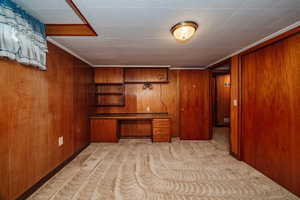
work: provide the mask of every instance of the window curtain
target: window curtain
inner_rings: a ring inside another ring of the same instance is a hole
[[[46,62],[47,44],[44,24],[35,18],[28,14],[15,3],[10,0],[0,0],[0,56],[15,60],[23,64],[35,66],[42,70],[46,70]]]

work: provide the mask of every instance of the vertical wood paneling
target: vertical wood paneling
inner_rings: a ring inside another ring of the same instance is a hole
[[[75,151],[78,151],[88,144],[90,140],[90,132],[89,119],[86,117],[91,113],[93,113],[93,104],[94,99],[93,80],[91,77],[94,77],[94,72],[92,68],[85,66],[87,65],[78,59],[74,59],[75,65],[75,72],[74,76],[76,81],[74,81],[74,86],[75,90],[74,97],[74,115],[75,119],[74,128],[74,145]]]
[[[88,117],[86,111],[88,107],[86,102],[87,96],[86,89],[87,82],[93,82],[93,70],[84,64],[80,65],[88,71],[80,71],[82,79],[74,74],[79,66],[74,63],[79,61],[64,51],[49,43],[49,52],[47,58],[47,71],[42,71],[32,67],[28,67],[9,60],[0,60],[0,73],[1,77],[0,82],[0,93],[6,95],[1,95],[0,100],[1,115],[0,130],[0,153],[1,157],[0,168],[0,199],[15,199],[57,166],[73,154],[78,149],[89,142],[87,135],[89,132],[87,122]],[[58,147],[58,136],[64,136],[64,146]],[[76,124],[76,129],[74,125],[75,114],[82,115],[76,120],[84,122]],[[80,144],[74,146],[74,138],[78,138]],[[80,138],[75,131],[80,129]]]
[[[243,142],[242,145],[243,159],[248,163],[262,172],[277,182],[300,196],[299,148],[300,144],[299,134],[300,124],[300,108],[299,104],[300,100],[300,63],[299,59],[300,45],[300,33],[287,39],[280,41],[242,57],[242,90],[243,94],[242,111]]]
[[[42,87],[48,85],[41,82],[44,78],[39,70],[29,67],[27,67],[11,62],[9,66],[10,70],[9,75],[10,78],[9,83],[11,84],[6,84],[7,93],[10,93],[9,98],[5,100],[9,102],[10,112],[12,112],[7,133],[9,136],[10,141],[9,158],[9,177],[10,175],[9,190],[10,198],[14,198],[18,196],[41,178],[42,174],[48,172],[49,168],[47,157],[48,148],[47,144],[48,138],[48,130],[45,116],[47,115],[48,109],[47,100],[43,102],[48,96],[47,92],[41,90]]]
[[[1,78],[0,79],[0,93],[6,95],[0,95],[0,108],[1,112],[0,119],[0,175],[1,179],[0,184],[0,199],[9,199],[9,149],[10,145],[9,130],[10,123],[12,119],[12,113],[10,109],[10,101],[7,100],[11,97],[11,94],[13,94],[4,87],[1,87],[2,86],[6,85],[4,86],[9,87],[10,86],[6,83],[9,83],[11,79],[10,72],[12,70],[10,66],[10,61],[2,60],[0,60],[0,74]],[[13,63],[16,64],[17,66],[17,63]]]
[[[216,121],[216,125],[228,125],[229,122],[225,122],[224,118],[230,118],[230,75],[228,74],[225,74],[221,75],[217,75],[216,78]]]
[[[240,152],[239,145],[240,141],[239,128],[239,122],[240,124],[239,117],[239,108],[240,104],[239,93],[239,84],[240,86],[239,79],[239,56],[235,56],[231,58],[231,75],[230,73],[231,79],[231,87],[230,91],[231,95],[230,104],[230,151],[235,157],[239,159],[240,157]],[[235,106],[234,101],[236,101],[236,105]]]
[[[299,132],[300,126],[299,122],[300,120],[300,64],[300,33],[287,40],[284,40],[283,57],[283,63],[285,63],[285,67],[287,78],[288,84],[287,82],[287,87],[289,91],[290,102],[288,102],[291,110],[291,116],[289,120],[289,125],[292,131],[290,140],[291,150],[291,182],[290,187],[293,192],[300,196],[300,150],[300,136]]]
[[[211,82],[210,80],[211,84],[210,82],[211,86],[210,85],[211,89],[211,97],[212,105],[211,103],[212,109],[212,125],[215,126],[216,124],[216,78],[215,76],[211,76]]]

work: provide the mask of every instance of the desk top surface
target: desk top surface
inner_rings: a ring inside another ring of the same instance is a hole
[[[118,119],[122,120],[131,119],[135,120],[142,119],[168,119],[172,117],[167,113],[113,113],[111,114],[98,114],[92,115],[88,118],[93,119]]]

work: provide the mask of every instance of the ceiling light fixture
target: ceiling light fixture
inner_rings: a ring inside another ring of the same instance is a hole
[[[170,31],[175,39],[180,42],[184,42],[188,41],[192,38],[196,31],[198,27],[198,24],[192,21],[186,21],[178,23],[172,27]]]

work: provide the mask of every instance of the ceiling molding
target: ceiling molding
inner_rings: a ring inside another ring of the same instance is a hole
[[[196,68],[192,67],[194,68],[188,67],[184,68],[186,67],[173,67],[169,69],[172,70],[206,70],[206,67],[202,67]]]
[[[92,64],[88,61],[77,54],[68,48],[62,45],[51,38],[49,37],[47,37],[47,41],[48,41],[52,43],[65,51],[69,53],[80,60],[84,62],[92,67],[94,67],[93,64]]]
[[[223,61],[241,53],[262,43],[272,39],[282,34],[300,26],[300,21],[297,22],[280,30],[262,39],[247,46],[231,54],[208,65],[207,68],[208,68],[217,64]]]
[[[169,68],[172,66],[168,65],[93,65],[93,67],[101,68],[102,66],[102,68],[107,67],[105,68],[109,67],[113,68],[114,67],[131,68]]]

